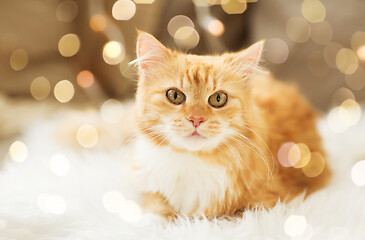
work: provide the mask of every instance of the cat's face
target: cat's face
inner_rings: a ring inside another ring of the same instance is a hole
[[[140,79],[137,92],[138,124],[141,132],[147,135],[158,144],[167,143],[177,148],[192,151],[209,150],[217,148],[220,144],[224,144],[229,137],[234,137],[250,108],[251,101],[249,77],[257,63],[262,47],[261,43],[243,54],[228,54],[220,56],[198,56],[175,53],[167,49],[151,36],[144,33],[139,36],[137,49],[139,60]]]

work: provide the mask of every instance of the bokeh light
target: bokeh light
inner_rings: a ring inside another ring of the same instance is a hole
[[[107,21],[105,17],[103,15],[99,14],[92,15],[89,21],[89,25],[92,30],[97,31],[101,31],[105,30],[105,29],[107,25]]]
[[[26,145],[21,141],[16,141],[12,143],[9,149],[9,154],[12,160],[16,162],[21,162],[25,161],[28,155],[28,149]]]
[[[126,21],[131,19],[135,14],[136,10],[136,6],[134,2],[130,0],[119,0],[115,2],[112,8],[112,16],[117,20],[122,20]]]
[[[365,32],[359,31],[357,31],[352,35],[351,40],[351,46],[352,50],[357,51],[360,47],[365,45]]]
[[[120,208],[118,212],[120,216],[121,216],[123,220],[130,223],[134,223],[140,220],[142,213],[141,209],[137,203],[133,201],[129,200],[125,200],[127,201],[124,201]]]
[[[58,5],[56,9],[56,17],[59,21],[64,22],[72,22],[76,17],[78,13],[78,6],[76,2],[71,0],[64,0],[66,1],[61,1]]]
[[[323,22],[315,23],[311,24],[311,38],[315,43],[323,45],[329,43],[332,39],[333,35],[333,31],[331,26],[328,22],[324,21]]]
[[[217,4],[221,3],[220,2],[220,0],[193,0],[194,5],[198,6],[199,7],[209,6]]]
[[[326,9],[324,5],[318,0],[304,0],[302,3],[301,10],[303,17],[308,21],[312,23],[320,22],[324,20],[326,16]]]
[[[18,71],[23,69],[27,66],[28,62],[28,56],[27,52],[23,49],[17,49],[11,54],[10,59],[10,66],[11,66],[13,70]]]
[[[345,75],[345,80],[347,85],[353,90],[359,91],[360,90],[365,86],[365,70],[361,67],[359,66],[358,68],[353,74],[349,75]]]
[[[302,143],[298,143],[289,150],[289,157],[288,159],[291,164],[294,168],[302,168],[307,165],[310,160],[311,153],[309,149],[306,144]],[[299,159],[297,159],[297,157],[299,154]],[[295,157],[290,157],[293,156]]]
[[[321,51],[313,51],[308,54],[307,63],[310,71],[314,76],[321,77],[325,77],[329,72],[329,67],[326,63],[324,59],[323,54]]]
[[[332,101],[333,105],[337,106],[338,105],[342,104],[345,100],[350,99],[355,100],[355,96],[352,91],[347,88],[343,87],[341,87],[334,93],[332,97]]]
[[[62,103],[64,103],[68,102],[73,98],[74,94],[74,87],[72,83],[70,81],[66,80],[62,80],[55,85],[54,90],[54,95],[57,100]]]
[[[345,74],[353,74],[356,70],[358,66],[358,60],[356,55],[351,49],[345,48],[343,48],[339,50],[336,56],[336,65],[339,70]]]
[[[106,43],[103,48],[103,58],[106,63],[112,65],[116,65],[122,62],[125,57],[125,49],[123,44],[117,41],[110,41]]]
[[[51,170],[55,175],[59,176],[63,176],[67,175],[70,169],[70,164],[69,159],[62,154],[56,154],[52,156],[49,162],[49,166]]]
[[[339,108],[340,107],[335,107],[331,109],[327,116],[327,122],[329,129],[335,133],[340,134],[344,132],[348,129],[348,126],[340,119]]]
[[[189,27],[194,28],[194,24],[190,18],[184,15],[177,15],[170,19],[167,26],[168,33],[169,33],[171,37],[174,37],[176,33],[180,28],[185,27]]]
[[[88,88],[92,86],[94,82],[95,81],[94,76],[91,72],[87,70],[84,70],[80,72],[79,73],[77,76],[77,82],[80,87],[84,88]]]
[[[347,99],[340,105],[338,114],[341,121],[348,126],[352,126],[354,125],[360,120],[361,116],[361,108],[358,103],[354,100],[350,99]]]
[[[49,81],[46,77],[42,76],[39,76],[32,81],[30,88],[30,92],[34,99],[38,100],[42,100],[47,98],[49,95],[51,90],[51,86]]]
[[[82,147],[86,148],[90,148],[94,147],[97,143],[99,138],[99,134],[97,130],[93,125],[88,124],[84,124],[77,130],[76,137],[77,141]]]
[[[285,62],[287,59],[289,55],[289,48],[286,42],[285,43],[282,39],[276,38],[272,38],[268,40],[265,45],[266,47],[266,59],[272,63],[276,64],[280,64]]]
[[[302,18],[298,17],[293,17],[288,20],[286,24],[286,32],[290,39],[294,41],[295,42],[301,43],[306,42],[309,38],[311,33],[311,29],[307,21]]]
[[[359,47],[356,51],[356,53],[358,57],[361,61],[365,61],[365,45],[363,45]]]
[[[352,168],[351,172],[351,176],[352,180],[356,186],[365,186],[365,160],[360,160],[362,161],[358,161]]]
[[[316,152],[312,152],[310,155],[310,160],[302,169],[303,173],[308,177],[312,177],[311,178],[319,176],[323,171],[325,167],[325,160],[323,156],[320,153]]]
[[[42,194],[40,194],[37,199],[38,207],[45,213],[46,213],[57,215],[63,215],[66,209],[66,203],[63,197],[59,195],[55,195],[44,193]]]
[[[292,167],[294,162],[294,165],[298,162],[300,158],[300,154],[299,150],[297,151],[291,150],[292,148],[295,149],[296,144],[292,142],[288,142],[283,144],[282,145],[279,149],[278,154],[278,160],[282,166],[287,167]],[[289,155],[289,152],[291,152],[291,155]]]
[[[132,0],[137,4],[151,4],[156,0]]]
[[[184,27],[179,28],[176,32],[174,36],[174,41],[176,45],[182,48],[189,49],[191,49],[197,46],[199,42],[200,38],[200,37],[197,31],[193,28],[188,26],[184,26]]]
[[[120,101],[113,99],[109,99],[102,104],[100,111],[101,116],[104,121],[111,124],[119,122],[122,118],[124,113],[124,106]]]
[[[221,0],[221,4],[222,8],[226,13],[231,14],[242,14],[247,8],[247,4],[246,0]]]
[[[304,233],[307,227],[307,221],[305,217],[301,215],[290,215],[285,221],[284,226],[284,230],[286,234],[292,237],[295,237],[300,235]]]
[[[102,198],[102,203],[105,209],[110,212],[113,213],[118,213],[125,199],[121,193],[117,191],[109,191],[105,193],[104,194]]]
[[[323,51],[323,56],[326,63],[332,68],[337,68],[336,63],[336,56],[339,50],[343,48],[342,47],[339,43],[333,42],[327,43]]]
[[[80,41],[77,35],[75,34],[69,33],[71,34],[67,34],[61,37],[58,44],[58,49],[61,55],[65,57],[71,57],[75,55],[79,51],[80,47]]]
[[[224,33],[225,29],[224,25],[223,24],[220,20],[216,19],[213,19],[209,21],[208,26],[208,30],[212,35],[216,36],[220,36]]]

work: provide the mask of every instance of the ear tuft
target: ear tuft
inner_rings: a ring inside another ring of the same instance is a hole
[[[266,40],[262,40],[252,45],[248,48],[241,51],[237,53],[233,54],[233,60],[232,64],[233,64],[237,67],[238,71],[250,74],[259,69],[259,64],[261,57],[265,41]]]
[[[151,35],[145,32],[139,31],[138,30],[139,37],[138,35],[137,46],[137,57],[136,61],[139,65],[139,66],[142,71],[150,69],[154,67],[164,60],[169,56],[169,52],[167,48],[166,48],[155,38]]]

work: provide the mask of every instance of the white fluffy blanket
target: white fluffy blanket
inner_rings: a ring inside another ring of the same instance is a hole
[[[365,115],[357,124],[341,134],[334,133],[328,128],[326,118],[318,124],[328,153],[329,161],[335,173],[330,186],[323,190],[317,192],[305,200],[300,197],[287,204],[278,203],[271,211],[255,210],[247,211],[242,218],[209,220],[203,219],[180,218],[174,223],[166,223],[156,215],[141,213],[134,202],[139,202],[138,194],[134,190],[129,180],[126,164],[129,154],[120,142],[118,129],[119,125],[103,123],[99,116],[98,111],[92,110],[85,112],[55,109],[53,107],[16,104],[0,101],[1,112],[0,123],[0,153],[5,153],[0,163],[0,240],[52,240],[56,239],[79,240],[174,239],[318,239],[365,239],[365,187],[356,186],[351,177],[352,168],[356,162],[365,159]],[[99,134],[98,144],[93,149],[85,149],[79,146],[74,138],[77,128],[84,123],[90,123],[97,127]],[[29,152],[23,162],[14,162],[8,152],[9,146],[16,140],[24,142]],[[123,201],[124,208],[118,208]],[[365,175],[364,167],[361,174]]]

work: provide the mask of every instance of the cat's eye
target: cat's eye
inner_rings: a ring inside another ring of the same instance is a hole
[[[176,105],[182,104],[185,100],[185,95],[180,90],[176,89],[169,89],[166,93],[166,95],[169,101],[173,103],[174,104],[178,104]]]
[[[226,93],[222,92],[216,92],[209,97],[208,102],[210,105],[216,108],[219,108],[224,106],[227,102],[228,98]]]

